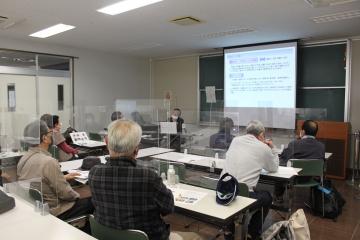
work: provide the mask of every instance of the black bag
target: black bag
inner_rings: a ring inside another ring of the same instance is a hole
[[[69,126],[63,134],[64,137],[67,144],[71,144],[73,143],[71,138],[70,133],[77,132],[77,130],[73,129],[75,128],[70,127]]]
[[[314,213],[319,215],[323,217],[332,219],[335,221],[338,216],[342,213],[342,209],[346,202],[339,192],[338,192],[334,186],[332,186],[331,181],[327,180],[326,180],[323,187],[321,186],[313,187],[312,190],[314,201],[312,205],[312,209]],[[323,212],[323,194],[324,196],[324,215]]]
[[[82,164],[80,168],[82,170],[90,170],[93,166],[98,165],[102,164],[101,163],[101,161],[99,157],[91,156],[87,156],[89,157],[84,158]]]
[[[14,198],[9,196],[2,191],[0,189],[0,214],[8,211],[15,207],[15,202]]]

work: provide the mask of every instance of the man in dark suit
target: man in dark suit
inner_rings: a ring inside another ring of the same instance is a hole
[[[279,155],[281,163],[285,165],[289,159],[325,159],[325,148],[324,144],[315,139],[318,130],[318,126],[316,122],[312,120],[306,120],[303,124],[302,129],[300,132],[300,139],[295,140],[289,143],[288,147]]]
[[[289,159],[321,159],[325,160],[325,148],[324,144],[315,139],[318,130],[318,126],[316,122],[312,120],[306,120],[303,124],[300,133],[300,139],[295,140],[289,143],[287,148],[283,150],[283,152],[279,155],[280,161],[280,165],[286,165]],[[276,184],[275,187],[275,203],[282,203],[282,198],[285,188],[282,184]],[[307,181],[308,178],[304,177],[297,177],[297,181]]]
[[[210,148],[227,149],[228,149],[234,137],[231,133],[231,131],[234,127],[234,123],[232,119],[225,117],[220,123],[219,132],[210,136],[209,144]]]

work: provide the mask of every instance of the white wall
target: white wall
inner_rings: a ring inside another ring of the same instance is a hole
[[[113,106],[115,99],[130,98],[150,98],[150,66],[147,58],[136,58],[114,53],[108,53],[99,51],[84,49],[73,48],[62,46],[43,43],[47,40],[40,40],[36,41],[29,39],[29,41],[11,39],[0,37],[0,48],[18,50],[73,56],[78,57],[74,63],[74,101],[76,107],[82,107],[91,105],[102,106]]]
[[[164,98],[165,92],[170,91],[172,94],[171,107],[178,107],[182,109],[182,117],[184,118],[185,122],[196,123],[198,111],[198,56],[191,56],[189,57],[182,57],[159,60],[154,60],[151,65],[152,73],[152,97],[161,99]]]

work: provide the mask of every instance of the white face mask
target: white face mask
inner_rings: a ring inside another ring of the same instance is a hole
[[[178,118],[178,116],[174,115],[172,115],[172,119],[177,120]]]

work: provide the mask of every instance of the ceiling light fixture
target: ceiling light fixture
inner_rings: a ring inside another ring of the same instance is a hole
[[[39,31],[29,35],[30,36],[32,37],[45,38],[61,33],[75,28],[75,26],[67,25],[61,23],[56,25],[55,25]]]
[[[164,1],[162,0],[124,0],[113,4],[97,10],[97,11],[102,13],[111,15],[115,15],[129,11],[142,7],[153,4],[159,2]]]

